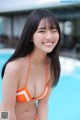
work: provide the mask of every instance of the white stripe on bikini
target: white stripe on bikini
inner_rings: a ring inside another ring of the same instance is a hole
[[[25,89],[24,91],[20,92],[19,92],[15,95],[19,96],[17,95],[24,95],[26,97],[27,101],[30,101],[30,99],[26,93]]]

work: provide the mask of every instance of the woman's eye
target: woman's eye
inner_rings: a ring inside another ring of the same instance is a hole
[[[42,31],[38,31],[41,32],[46,32],[44,30],[40,30]]]
[[[57,29],[53,29],[52,32],[58,32],[58,30]]]

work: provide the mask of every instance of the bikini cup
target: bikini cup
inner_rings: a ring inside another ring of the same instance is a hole
[[[48,89],[48,65],[46,62],[46,83],[45,88],[43,92],[40,96],[36,97],[32,97],[27,87],[26,88],[28,80],[28,76],[30,69],[30,55],[28,61],[29,61],[27,73],[26,79],[26,83],[24,87],[18,90],[17,91],[16,96],[16,100],[20,102],[28,102],[32,100],[36,100],[34,99],[38,100],[43,98],[47,95]]]

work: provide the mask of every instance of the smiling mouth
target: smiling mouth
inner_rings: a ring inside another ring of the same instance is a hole
[[[53,42],[43,42],[43,44],[49,46],[53,44]]]

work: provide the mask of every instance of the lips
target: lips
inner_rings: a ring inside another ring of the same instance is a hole
[[[43,42],[44,45],[51,46],[53,43],[54,42]]]

